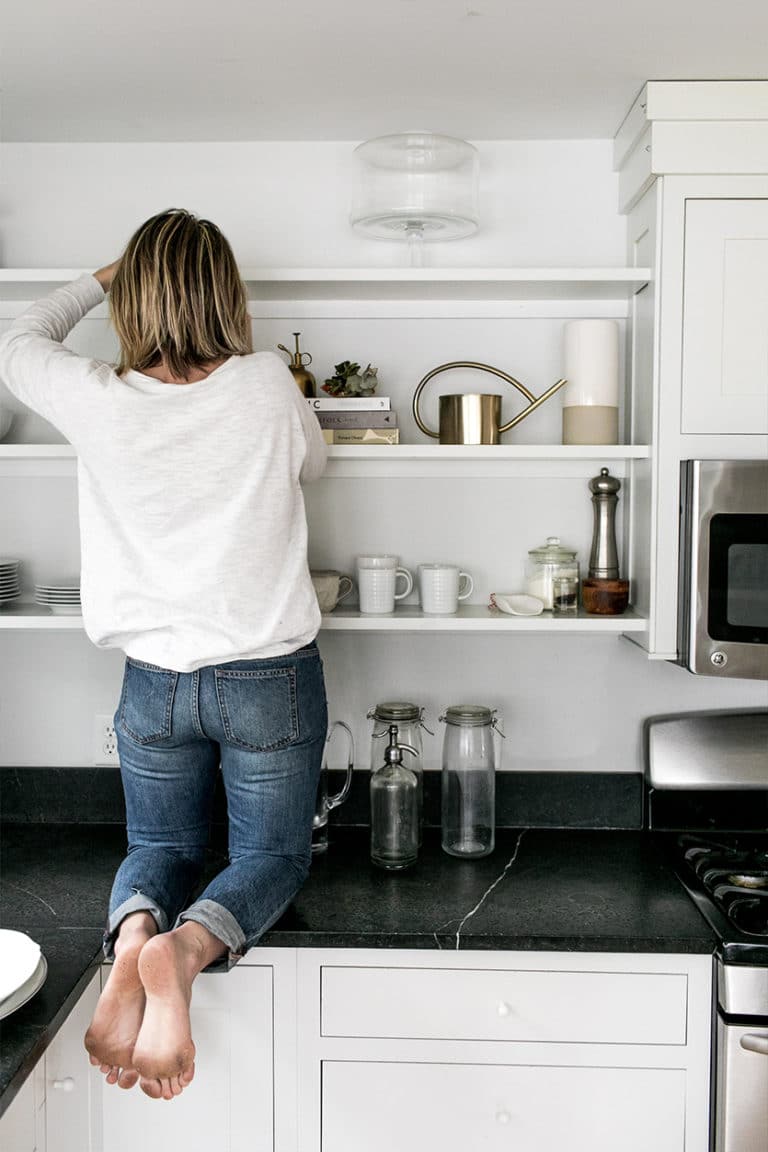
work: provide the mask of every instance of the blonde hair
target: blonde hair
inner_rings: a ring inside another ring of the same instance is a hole
[[[250,320],[247,311],[246,294],[231,247],[217,226],[184,210],[172,209],[148,219],[131,237],[111,283],[109,307],[121,350],[118,373],[131,369],[142,371],[164,361],[175,377],[185,378],[191,370],[230,355],[245,355],[252,351]]]

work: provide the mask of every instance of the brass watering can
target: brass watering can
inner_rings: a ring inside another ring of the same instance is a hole
[[[535,397],[522,383],[500,369],[477,362],[450,362],[439,366],[425,375],[416,388],[413,399],[413,416],[420,430],[429,437],[437,438],[441,444],[462,445],[498,445],[500,436],[511,429],[536,409],[568,382],[561,378],[541,396]],[[469,368],[484,371],[503,379],[517,389],[529,402],[525,408],[505,424],[501,425],[501,394],[447,394],[439,397],[439,432],[435,432],[424,424],[419,412],[419,400],[425,385],[437,374],[456,368]]]

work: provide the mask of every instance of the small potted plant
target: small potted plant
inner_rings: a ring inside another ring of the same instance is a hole
[[[326,380],[322,387],[325,392],[332,396],[344,397],[369,396],[375,392],[378,383],[377,374],[377,368],[369,365],[361,372],[358,362],[344,361],[335,366],[335,372],[334,376]]]

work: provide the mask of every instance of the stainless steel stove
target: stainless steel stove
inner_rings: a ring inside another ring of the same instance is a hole
[[[768,711],[700,713],[651,719],[647,724],[648,826],[662,838],[678,878],[716,934],[716,1000],[713,1028],[714,1053],[712,1146],[715,1152],[768,1152]]]

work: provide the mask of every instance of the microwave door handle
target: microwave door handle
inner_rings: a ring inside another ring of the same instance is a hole
[[[759,1054],[768,1056],[768,1035],[746,1034],[740,1038],[740,1044],[743,1049]]]

